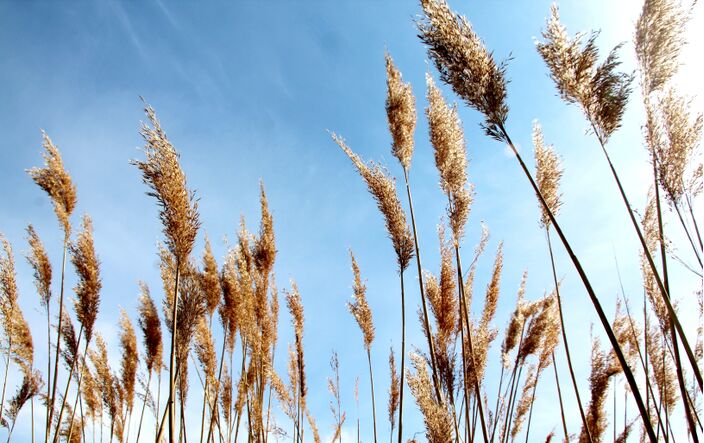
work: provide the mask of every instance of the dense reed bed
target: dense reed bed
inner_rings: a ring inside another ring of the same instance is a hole
[[[374,440],[499,443],[560,440],[584,443],[635,441],[700,441],[702,430],[703,293],[677,293],[668,270],[681,266],[687,278],[702,282],[702,239],[695,204],[702,191],[701,141],[703,118],[673,81],[690,11],[675,0],[645,0],[634,34],[638,72],[623,72],[619,58],[623,44],[600,56],[598,32],[570,34],[560,20],[558,7],[553,4],[536,47],[562,101],[581,110],[624,208],[629,231],[638,241],[643,291],[620,295],[612,310],[583,265],[570,239],[590,232],[574,232],[561,224],[562,183],[572,172],[563,167],[559,150],[546,142],[540,122],[532,123],[533,160],[514,143],[508,103],[510,60],[498,62],[466,17],[456,14],[445,0],[421,0],[416,30],[435,69],[426,73],[426,109],[417,109],[413,86],[405,80],[391,55],[386,53],[386,113],[392,141],[390,151],[402,169],[402,182],[380,163],[364,160],[335,132],[331,138],[348,158],[377,205],[396,258],[388,276],[398,282],[396,317],[383,319],[399,328],[387,360],[385,344],[375,341],[377,317],[368,298],[364,264],[349,250],[350,267],[348,300],[340,300],[360,329],[359,341],[331,352],[328,383],[329,400],[308,395],[311,381],[306,372],[306,321],[304,299],[293,279],[280,292],[274,270],[277,257],[276,224],[263,181],[260,185],[259,230],[251,230],[243,217],[224,256],[216,258],[201,221],[198,195],[189,185],[185,166],[152,107],[145,103],[142,158],[132,160],[157,207],[164,237],[157,247],[162,288],[141,283],[118,317],[101,311],[102,277],[111,271],[101,265],[89,214],[76,225],[77,187],[49,135],[43,134],[44,165],[26,171],[52,202],[62,240],[60,261],[48,255],[38,230],[28,224],[26,258],[34,273],[36,303],[47,325],[31,329],[18,303],[18,289],[13,245],[3,237],[0,258],[0,312],[4,379],[0,403],[1,423],[10,442],[19,419],[30,429],[32,441],[153,441],[185,442],[197,433],[199,442],[322,441],[317,422],[332,423],[331,441],[342,442],[345,429],[368,429]],[[483,133],[513,154],[500,174],[522,173],[541,213],[537,223],[549,253],[542,264],[549,274],[542,297],[527,294],[527,271],[523,274],[509,318],[500,318],[498,306],[515,289],[504,287],[504,242],[490,244],[488,227],[482,226],[480,238],[467,238],[472,203],[482,194],[470,181],[469,149],[456,99],[481,114]],[[647,147],[652,175],[644,185],[650,194],[646,208],[633,203],[610,154],[612,135],[620,129],[626,105],[644,107],[643,140],[632,144]],[[427,125],[445,214],[434,214],[413,205],[412,170],[418,114]],[[571,307],[561,292],[565,269],[572,270],[584,289],[569,296],[588,299],[594,321],[588,380],[580,379],[572,341],[576,332],[565,318]],[[439,218],[436,263],[422,263],[417,219]],[[368,371],[356,378],[353,404],[341,384],[341,350],[366,363]],[[696,298],[699,308],[699,327],[682,322],[677,302]],[[108,344],[95,325],[99,315],[116,323],[119,341]],[[541,410],[553,411],[553,432],[543,436],[531,428]],[[416,407],[423,419],[423,435],[408,431],[408,409]],[[483,292],[474,279],[485,261],[490,267]],[[315,416],[311,404],[329,404],[330,417]],[[47,353],[47,368],[35,367],[34,350]],[[555,399],[538,395],[539,385],[555,386]],[[409,328],[421,331],[423,342],[406,343]],[[291,343],[279,343],[280,329],[291,330]],[[20,374],[21,384],[8,386],[9,371]],[[280,302],[284,303],[291,325],[280,321]],[[371,410],[372,422],[360,422],[359,410]],[[418,281],[418,299],[410,299],[408,287]],[[118,367],[107,358],[111,348],[120,354]],[[75,287],[65,285],[68,272],[75,272]],[[198,236],[203,238],[203,251],[196,250]],[[197,421],[186,411],[198,410]],[[633,97],[637,83],[642,97]]]

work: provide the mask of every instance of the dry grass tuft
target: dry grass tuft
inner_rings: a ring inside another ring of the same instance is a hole
[[[345,143],[343,139],[335,134],[332,134],[333,139],[350,158],[367,185],[386,221],[386,227],[396,253],[400,272],[404,272],[414,255],[414,245],[405,214],[396,192],[395,182],[381,166],[371,163],[368,167]]]
[[[42,132],[43,140],[43,146],[46,152],[43,155],[45,162],[45,168],[32,168],[27,171],[37,185],[43,189],[49,196],[53,202],[56,215],[63,228],[66,240],[70,234],[70,222],[69,218],[75,208],[76,202],[76,189],[69,174],[64,168],[63,162],[57,147],[52,142],[46,133]]]
[[[427,370],[427,365],[425,359],[417,353],[411,353],[411,362],[416,372],[414,375],[409,368],[406,375],[410,389],[424,417],[426,436],[429,443],[445,443],[450,440],[453,433],[453,422],[447,407],[445,404],[439,404],[433,390],[433,385]]]
[[[51,299],[51,290],[52,268],[51,264],[42,242],[31,223],[27,228],[28,242],[31,249],[31,255],[27,256],[27,259],[34,271],[35,286],[40,297],[41,306],[47,308]]]
[[[152,126],[142,123],[141,134],[146,143],[144,150],[146,161],[133,160],[132,163],[142,171],[144,183],[148,185],[151,189],[148,195],[155,197],[161,207],[160,218],[164,226],[167,247],[174,256],[179,264],[185,263],[193,247],[200,224],[197,203],[194,193],[187,188],[185,174],[179,165],[179,154],[168,139],[157,118],[153,109],[148,104],[144,110]]]
[[[414,147],[413,135],[416,123],[415,101],[410,83],[404,83],[400,72],[396,67],[389,53],[385,53],[387,81],[387,88],[386,109],[389,127],[393,139],[392,152],[406,171],[410,168]]]
[[[348,309],[357,322],[363,334],[365,350],[369,351],[374,338],[374,327],[372,317],[372,313],[366,299],[366,287],[362,281],[359,268],[351,249],[350,254],[354,276],[353,293],[353,301],[347,303]]]
[[[95,322],[98,313],[100,300],[99,293],[102,286],[99,270],[99,261],[96,256],[94,247],[92,221],[86,214],[83,219],[83,231],[79,233],[78,237],[75,243],[69,246],[72,262],[80,279],[74,290],[76,294],[75,309],[77,318],[83,327],[83,331],[87,342],[91,340]]]
[[[485,115],[484,129],[488,135],[498,140],[504,140],[502,129],[508,115],[508,107],[506,99],[505,63],[497,65],[467,19],[452,12],[445,0],[421,0],[424,16],[417,24],[421,41],[428,46],[428,55],[433,61],[440,74],[442,81],[452,86],[453,90],[471,107]]]
[[[613,132],[620,127],[621,121],[630,92],[633,75],[615,71],[620,65],[617,52],[621,45],[616,46],[601,64],[597,66],[598,50],[595,43],[598,33],[592,32],[583,45],[584,34],[578,34],[573,38],[569,37],[564,26],[560,23],[557,5],[553,4],[551,8],[551,16],[547,22],[547,28],[542,34],[546,42],[536,42],[538,51],[547,65],[561,97],[566,102],[579,104],[601,141],[605,143]]]

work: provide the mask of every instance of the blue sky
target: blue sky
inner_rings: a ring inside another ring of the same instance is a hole
[[[225,236],[234,239],[241,214],[253,231],[258,227],[258,185],[263,179],[274,216],[278,250],[276,269],[279,287],[288,287],[289,278],[298,281],[306,311],[306,344],[310,405],[324,437],[332,432],[326,384],[331,350],[340,353],[343,403],[348,415],[346,434],[352,435],[357,412],[353,397],[354,378],[360,376],[362,440],[371,440],[371,416],[361,334],[344,306],[353,291],[348,249],[353,248],[366,282],[378,333],[373,349],[380,434],[387,435],[388,346],[400,347],[398,282],[393,252],[380,215],[359,176],[325,130],[339,132],[357,153],[383,163],[402,180],[401,169],[392,157],[384,107],[385,89],[384,50],[389,51],[416,95],[419,116],[411,175],[424,269],[439,271],[436,227],[445,210],[424,117],[426,71],[437,77],[417,36],[414,20],[421,10],[417,3],[357,1],[175,3],[153,2],[0,2],[0,120],[3,126],[0,141],[0,231],[14,244],[23,309],[33,327],[45,324],[22,253],[27,250],[23,230],[30,221],[38,229],[58,269],[61,235],[48,199],[24,171],[41,163],[41,128],[57,143],[79,192],[74,225],[83,212],[92,216],[103,281],[99,330],[107,339],[117,367],[116,326],[121,306],[135,319],[139,279],[147,282],[161,299],[156,244],[163,239],[154,200],[146,196],[138,170],[127,161],[142,157],[139,124],[144,118],[139,95],[152,105],[181,157],[189,186],[197,192],[203,228],[197,250],[207,231],[220,264],[226,250]],[[612,314],[620,284],[614,263],[617,258],[626,291],[635,301],[641,298],[638,246],[596,143],[578,109],[562,104],[533,45],[549,12],[549,1],[490,2],[453,1],[450,6],[467,15],[496,58],[512,57],[508,67],[509,132],[532,165],[531,126],[534,119],[542,121],[546,142],[554,144],[564,160],[564,204],[560,218],[607,311]],[[534,196],[506,148],[481,134],[479,115],[459,104],[470,155],[469,176],[477,192],[463,248],[468,258],[485,221],[492,237],[478,270],[474,310],[478,311],[499,240],[505,243],[505,265],[496,325],[502,333],[513,306],[522,271],[529,270],[527,297],[535,299],[551,288],[548,257]],[[602,29],[598,42],[603,53],[623,40],[624,69],[634,70],[631,40],[640,2],[561,2],[561,17],[571,32]],[[623,126],[608,146],[635,207],[643,208],[650,178],[641,131],[644,113],[637,88],[628,107]],[[564,280],[565,313],[583,393],[587,395],[590,324],[597,320],[584,290],[558,246],[558,269]],[[537,439],[560,429],[552,379],[540,387],[531,434]],[[674,265],[684,329],[693,335],[697,324],[693,290],[702,283]],[[408,272],[408,342],[422,347],[423,341],[414,313],[419,300],[415,272]],[[404,420],[408,438],[422,435],[422,422],[408,395]],[[286,345],[292,340],[288,316],[282,314],[277,368],[285,374]],[[493,399],[500,367],[495,345],[490,357],[485,389]],[[685,56],[681,83],[692,92],[699,59]],[[15,438],[24,441],[29,435],[28,407],[20,418]],[[46,367],[41,335],[35,337],[37,367]],[[701,35],[691,32],[690,54],[701,48]],[[672,218],[669,223],[674,241],[682,240],[678,223]],[[570,432],[579,432],[578,416],[568,417]],[[200,414],[196,395],[188,414]],[[700,5],[692,29],[702,22]],[[443,85],[448,101],[458,99]],[[76,281],[69,271],[67,288]],[[682,242],[681,255],[691,258]]]

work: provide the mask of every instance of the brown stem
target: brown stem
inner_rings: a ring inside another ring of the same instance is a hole
[[[574,372],[572,362],[569,346],[567,338],[560,293],[559,287],[559,283],[557,279],[556,267],[551,242],[550,231],[549,226],[546,226],[546,234],[552,269],[553,281],[555,288],[559,315],[561,326],[561,331],[570,375],[578,406],[582,423],[587,435],[589,442],[592,442],[591,432],[588,426]]]
[[[567,429],[562,397],[561,390],[555,357],[553,351],[552,356],[552,360],[557,389],[560,406],[561,418],[565,439],[564,438],[565,443],[569,441],[569,435]]]
[[[371,357],[369,348],[367,348],[367,354],[369,367],[370,381],[371,389],[372,405],[373,419],[374,441],[376,443],[377,441],[376,417],[375,405],[374,384],[372,368]]]
[[[57,332],[56,349],[54,365],[54,370],[52,392],[49,401],[49,412],[47,415],[45,439],[45,443],[48,442],[50,427],[53,420],[54,409],[58,371],[58,365],[60,353],[61,341],[61,331],[63,316],[63,305],[64,291],[65,273],[68,238],[68,232],[64,237],[62,259],[61,281],[59,305],[59,315]]]
[[[622,350],[611,327],[604,311],[579,260],[578,260],[558,223],[519,153],[502,124],[500,128],[505,140],[511,148],[521,168],[525,174],[549,217],[580,277],[597,312],[597,314],[607,335],[631,388],[648,436],[652,443],[656,443],[656,437],[649,420],[647,412],[641,396],[634,376],[628,365]]]
[[[403,443],[402,439],[403,403],[403,399],[405,380],[405,307],[405,301],[404,278],[404,272],[402,269],[400,272],[401,298],[401,306],[402,328],[401,360],[401,377],[399,401],[399,415],[398,438],[398,443]]]
[[[76,363],[80,356],[74,356],[70,369],[60,409],[57,422],[57,426],[55,434],[54,433],[53,443],[57,443],[59,438],[61,423],[63,412],[65,408],[69,388],[71,381],[76,365]],[[82,324],[79,330],[77,345],[76,348],[78,350],[81,340],[83,333],[83,326]],[[87,350],[87,344],[86,346],[86,352]]]
[[[404,168],[404,176],[408,197],[413,234],[417,267],[420,294],[421,296],[424,326],[427,332],[427,336],[429,351],[431,357],[432,377],[434,387],[438,402],[442,405],[443,399],[437,373],[437,367],[435,349],[433,341],[433,337],[429,319],[424,288],[421,260],[415,219],[414,214],[413,202],[409,182],[408,170]]]
[[[147,384],[147,388],[145,394],[142,409],[141,407],[140,419],[138,427],[138,431],[135,443],[139,443],[139,439],[140,437],[143,420],[146,405],[147,397],[149,396],[149,392],[152,373],[152,371],[149,371],[148,375]]]
[[[485,443],[488,443],[488,436],[481,398],[480,382],[477,372],[478,369],[475,362],[471,326],[469,320],[468,309],[467,309],[464,291],[464,283],[462,273],[462,267],[458,244],[456,241],[454,245],[456,260],[458,284],[461,303],[463,309],[464,323],[467,328],[467,340],[469,348],[470,359],[469,360],[472,368],[473,382],[475,393],[476,404],[478,405],[478,411],[481,424],[483,438]]]
[[[172,330],[170,356],[169,381],[169,398],[167,405],[169,428],[169,443],[175,443],[175,422],[174,409],[175,387],[175,374],[177,365],[176,356],[176,346],[177,328],[178,304],[179,298],[178,289],[180,266],[180,261],[178,257],[176,263],[175,280],[172,313]]]

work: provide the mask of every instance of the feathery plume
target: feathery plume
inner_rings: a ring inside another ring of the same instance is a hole
[[[354,276],[353,295],[353,301],[347,303],[348,309],[357,322],[364,336],[364,345],[366,350],[370,350],[371,345],[374,339],[375,332],[372,317],[372,313],[366,299],[366,287],[362,281],[359,268],[351,249],[350,254]]]
[[[513,424],[511,428],[511,438],[514,439],[520,432],[524,421],[533,401],[534,388],[536,385],[538,377],[538,372],[535,365],[530,365],[528,369],[528,375],[524,384],[520,398],[518,402],[514,413]]]
[[[157,373],[161,371],[163,350],[161,324],[156,306],[150,295],[149,287],[143,282],[140,282],[140,288],[141,292],[140,299],[138,324],[142,332],[145,351],[145,364],[148,372],[155,370]]]
[[[678,57],[681,49],[685,42],[681,31],[687,23],[688,18],[682,9],[678,1],[668,0],[646,0],[636,24],[635,45],[636,53],[643,80],[643,88],[646,95],[659,90],[672,78],[679,68]]]
[[[600,441],[607,425],[607,421],[604,409],[604,404],[608,391],[610,379],[622,371],[621,367],[613,352],[605,353],[600,349],[600,343],[598,339],[594,339],[592,349],[591,363],[590,386],[591,396],[587,412],[586,422],[593,440]],[[585,429],[582,429],[579,438],[579,443],[585,443],[589,441]]]
[[[405,270],[414,254],[414,245],[405,214],[396,192],[395,181],[389,177],[382,167],[371,162],[369,166],[364,163],[359,156],[347,146],[342,138],[333,133],[332,138],[349,157],[366,183],[386,221],[386,227],[396,253],[400,272]]]
[[[440,187],[449,197],[448,215],[455,241],[459,241],[463,234],[465,224],[468,217],[472,200],[472,190],[467,188],[467,155],[463,132],[457,112],[456,106],[451,107],[447,105],[440,91],[435,85],[430,75],[426,74],[429,106],[426,110],[430,128],[430,137],[435,153],[435,162],[441,178]]]
[[[552,146],[544,144],[542,129],[537,119],[533,124],[533,131],[532,135],[534,148],[536,167],[536,181],[539,190],[553,215],[556,216],[562,203],[560,199],[559,183],[563,173],[560,160],[558,156],[554,151]],[[540,225],[545,228],[549,228],[551,223],[548,213],[543,205],[540,205],[541,213]]]
[[[128,411],[132,410],[135,392],[135,388],[137,369],[139,359],[137,347],[137,340],[133,326],[125,310],[121,310],[119,325],[120,329],[120,344],[122,356],[121,365],[121,388],[123,400],[125,401]]]
[[[4,417],[2,418],[3,424],[10,429],[10,433],[8,436],[8,441],[11,441],[11,437],[17,417],[20,411],[25,404],[34,397],[38,395],[43,385],[41,374],[37,370],[23,374],[22,382],[14,396],[9,401],[8,406],[3,413]],[[9,418],[10,423],[9,425],[4,421]]]
[[[254,259],[257,267],[262,275],[268,275],[272,269],[274,264],[276,254],[275,235],[273,227],[273,217],[269,209],[267,197],[265,191],[263,182],[260,182],[260,194],[261,218],[260,233],[254,246]]]
[[[174,256],[178,264],[185,263],[189,254],[192,250],[200,223],[194,191],[189,191],[186,185],[186,177],[179,163],[179,155],[167,137],[158,120],[152,107],[146,104],[145,112],[152,126],[142,123],[141,134],[146,143],[144,150],[146,161],[133,160],[130,162],[142,171],[144,183],[152,189],[147,194],[156,198],[160,207],[160,218],[164,227],[164,232],[168,249]]]
[[[676,95],[675,89],[669,89],[660,102],[659,107],[662,119],[662,126],[660,135],[662,142],[654,144],[654,152],[659,165],[658,172],[658,177],[660,184],[664,190],[666,198],[671,205],[675,205],[680,202],[688,186],[685,174],[688,167],[692,164],[692,160],[702,138],[702,131],[704,124],[704,119],[701,113],[694,116],[690,115],[689,110],[692,101],[687,101],[683,98]]]
[[[52,269],[51,264],[42,242],[31,223],[27,228],[28,240],[31,250],[31,255],[27,256],[27,259],[34,271],[35,286],[40,297],[40,302],[43,307],[47,308],[51,298],[51,289]]]
[[[46,133],[42,131],[43,141],[43,146],[46,152],[42,155],[45,161],[45,168],[32,168],[27,171],[37,185],[47,193],[53,202],[55,212],[59,221],[63,227],[65,238],[68,239],[70,232],[70,223],[69,218],[75,208],[76,202],[76,190],[75,186],[72,182],[70,175],[64,168],[62,159],[58,149],[52,142]]]
[[[86,341],[90,342],[99,307],[99,292],[102,285],[99,273],[99,261],[96,256],[94,247],[92,221],[86,214],[83,218],[83,231],[79,234],[75,243],[69,246],[72,261],[80,280],[74,290],[78,298],[74,303],[77,318],[83,327]]]
[[[65,365],[69,370],[74,367],[75,361],[79,354],[78,345],[79,347],[78,337],[72,321],[68,313],[64,311],[63,316],[61,330],[61,337],[64,343],[64,346],[61,350],[61,354],[64,360]]]
[[[215,379],[215,375],[217,364],[217,357],[215,349],[211,330],[208,326],[206,319],[201,317],[196,329],[195,340],[195,348],[196,354],[201,365],[202,370],[206,377],[206,378],[211,385]]]
[[[517,344],[526,319],[526,305],[524,301],[525,290],[527,278],[527,271],[524,271],[519,288],[515,308],[505,332],[504,336],[504,340],[502,344],[502,359],[504,367],[508,368],[510,362],[508,355],[516,346]]]
[[[200,274],[199,278],[202,292],[204,293],[206,304],[206,312],[211,318],[220,302],[221,294],[221,288],[219,278],[217,263],[213,255],[210,242],[207,236],[205,238],[205,247],[202,260],[203,264],[203,270]]]
[[[232,350],[234,346],[235,335],[238,325],[238,317],[240,314],[240,306],[242,302],[237,275],[237,252],[234,250],[229,250],[220,273],[220,282],[222,289],[222,299],[218,311],[220,317],[220,321],[225,334],[225,338],[228,349]]]
[[[414,147],[413,135],[416,123],[415,101],[410,83],[404,83],[400,72],[396,67],[390,54],[386,53],[385,56],[387,80],[387,88],[386,109],[388,122],[393,141],[392,146],[392,152],[406,171],[410,168]]]
[[[296,283],[292,281],[291,284],[292,286],[290,291],[286,291],[286,296],[287,306],[292,318],[296,340],[295,347],[296,348],[297,380],[299,385],[298,390],[302,407],[305,408],[307,391],[305,372],[304,350],[302,341],[303,337],[304,317],[303,307],[300,294],[297,287]]]
[[[389,420],[393,431],[396,421],[396,416],[399,406],[400,382],[393,352],[393,348],[390,348],[389,359],[390,378],[389,399],[388,408]]]
[[[455,92],[470,106],[483,114],[486,120],[482,125],[487,135],[500,141],[505,139],[502,130],[508,115],[508,107],[506,97],[505,62],[497,65],[467,19],[452,12],[445,0],[421,0],[424,16],[417,24],[422,42],[428,46],[428,54],[439,71],[441,80],[451,86]]]
[[[434,393],[431,380],[428,373],[425,359],[417,353],[411,353],[411,362],[416,372],[414,375],[409,368],[406,375],[409,387],[424,417],[427,438],[430,443],[445,443],[451,438],[453,431],[452,419],[445,404],[439,404]]]
[[[102,414],[102,404],[100,396],[100,389],[96,380],[87,364],[82,366],[83,370],[81,387],[83,402],[86,409],[86,416],[94,419]]]
[[[547,22],[547,28],[542,34],[546,42],[536,42],[537,49],[550,70],[551,76],[555,83],[561,98],[567,102],[580,105],[587,118],[592,125],[601,141],[605,143],[613,132],[620,127],[621,121],[630,92],[633,75],[615,71],[621,65],[617,53],[621,46],[617,45],[609,54],[602,64],[597,66],[598,50],[595,43],[598,33],[592,31],[583,46],[584,34],[578,34],[573,38],[569,37],[564,26],[560,23],[557,5],[553,4],[551,8],[551,16]]]

